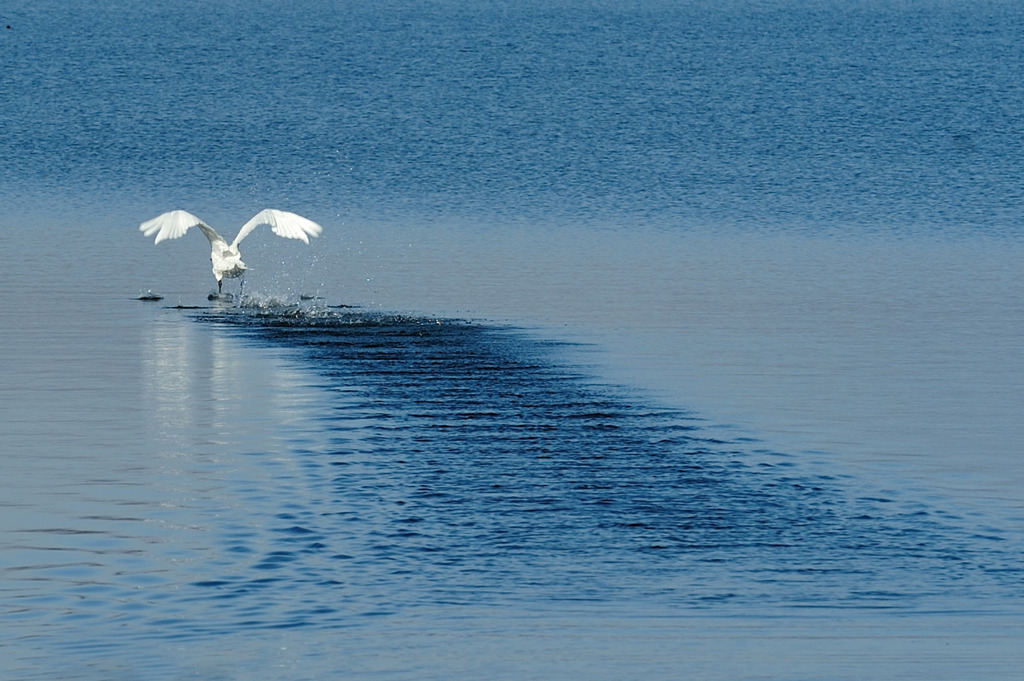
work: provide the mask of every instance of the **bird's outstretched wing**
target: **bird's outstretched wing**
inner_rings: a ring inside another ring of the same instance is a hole
[[[308,236],[319,236],[322,232],[322,227],[315,222],[294,213],[272,209],[264,209],[243,226],[231,245],[236,246],[251,232],[257,227],[264,224],[269,225],[274,233],[282,237],[288,238],[299,239],[308,244]]]
[[[192,227],[198,227],[205,235],[213,246],[220,243],[226,246],[226,240],[210,227],[204,223],[197,217],[183,210],[174,210],[142,223],[139,229],[148,237],[156,233],[155,244],[167,239],[175,239],[182,236]]]

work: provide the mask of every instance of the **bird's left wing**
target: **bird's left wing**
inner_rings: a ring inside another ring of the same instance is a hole
[[[183,210],[174,210],[142,223],[139,229],[148,237],[156,234],[155,243],[159,244],[163,240],[180,238],[192,227],[198,227],[205,235],[212,245],[221,242],[226,244],[225,240],[215,231],[196,216]]]
[[[323,231],[321,226],[310,220],[294,213],[272,209],[265,209],[256,215],[243,226],[231,245],[236,246],[251,232],[257,227],[264,224],[269,225],[274,233],[282,237],[288,238],[299,239],[308,244],[308,236],[319,236]]]

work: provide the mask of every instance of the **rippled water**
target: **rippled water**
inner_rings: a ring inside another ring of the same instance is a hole
[[[570,349],[510,327],[269,301],[248,306],[181,309],[120,299],[92,324],[81,316],[73,334],[46,342],[48,355],[61,346],[74,360],[54,368],[62,388],[45,389],[45,371],[6,370],[42,389],[5,395],[4,408],[13,446],[6,469],[4,594],[10,670],[23,678],[98,678],[111,673],[145,678],[218,677],[306,678],[337,673],[379,673],[391,678],[489,673],[515,679],[528,670],[612,678],[639,667],[668,677],[679,664],[722,679],[755,669],[788,676],[839,666],[838,679],[897,670],[942,678],[970,669],[1011,676],[1019,653],[1014,604],[1020,597],[1021,556],[1014,536],[900,493],[881,497],[862,481],[826,473],[793,456],[747,441],[722,441],[698,414],[651,407],[634,391],[597,382],[587,370],[553,362]],[[109,324],[138,335],[111,347]]]
[[[0,676],[22,679],[603,678],[1017,678],[1021,664],[1022,507],[1024,284],[1020,274],[1021,9],[1012,3],[919,4],[886,2],[496,3],[484,7],[442,2],[186,3],[163,9],[144,3],[16,3],[3,18],[0,189],[9,206],[0,220],[0,458]],[[256,232],[244,242],[247,299],[216,303],[201,235],[153,247],[135,227],[165,209],[186,208],[227,232],[266,205],[297,211],[325,225],[309,247]],[[136,300],[151,288],[163,301]]]

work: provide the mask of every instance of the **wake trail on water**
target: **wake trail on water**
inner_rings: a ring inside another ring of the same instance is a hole
[[[854,479],[808,471],[796,457],[760,449],[756,442],[719,440],[692,412],[650,407],[624,389],[600,384],[581,367],[555,363],[552,346],[509,326],[328,306],[320,299],[290,302],[269,295],[192,313],[198,321],[225,326],[249,342],[291,349],[318,377],[328,406],[316,417],[323,439],[319,445],[297,444],[294,453],[316,467],[299,512],[288,513],[264,558],[280,576],[303,565],[302,577],[328,580],[344,563],[347,580],[340,592],[396,606],[395,588],[453,602],[528,597],[546,599],[656,597],[682,603],[734,602],[785,605],[958,608],[1020,594],[1021,560],[992,528],[982,528],[916,500],[878,493]],[[243,596],[267,573],[254,567],[198,585]]]

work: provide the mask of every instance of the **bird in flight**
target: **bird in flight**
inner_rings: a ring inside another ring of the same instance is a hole
[[[147,238],[155,234],[155,245],[166,239],[175,239],[182,236],[192,227],[198,227],[210,241],[212,270],[218,285],[218,296],[222,293],[222,279],[243,277],[247,267],[241,259],[238,246],[241,241],[256,228],[267,224],[276,235],[287,238],[299,239],[308,244],[310,236],[319,236],[322,232],[322,227],[316,223],[294,213],[272,209],[265,209],[246,222],[230,244],[212,228],[197,217],[183,210],[174,210],[142,223],[139,228]],[[244,288],[244,277],[240,283]]]

